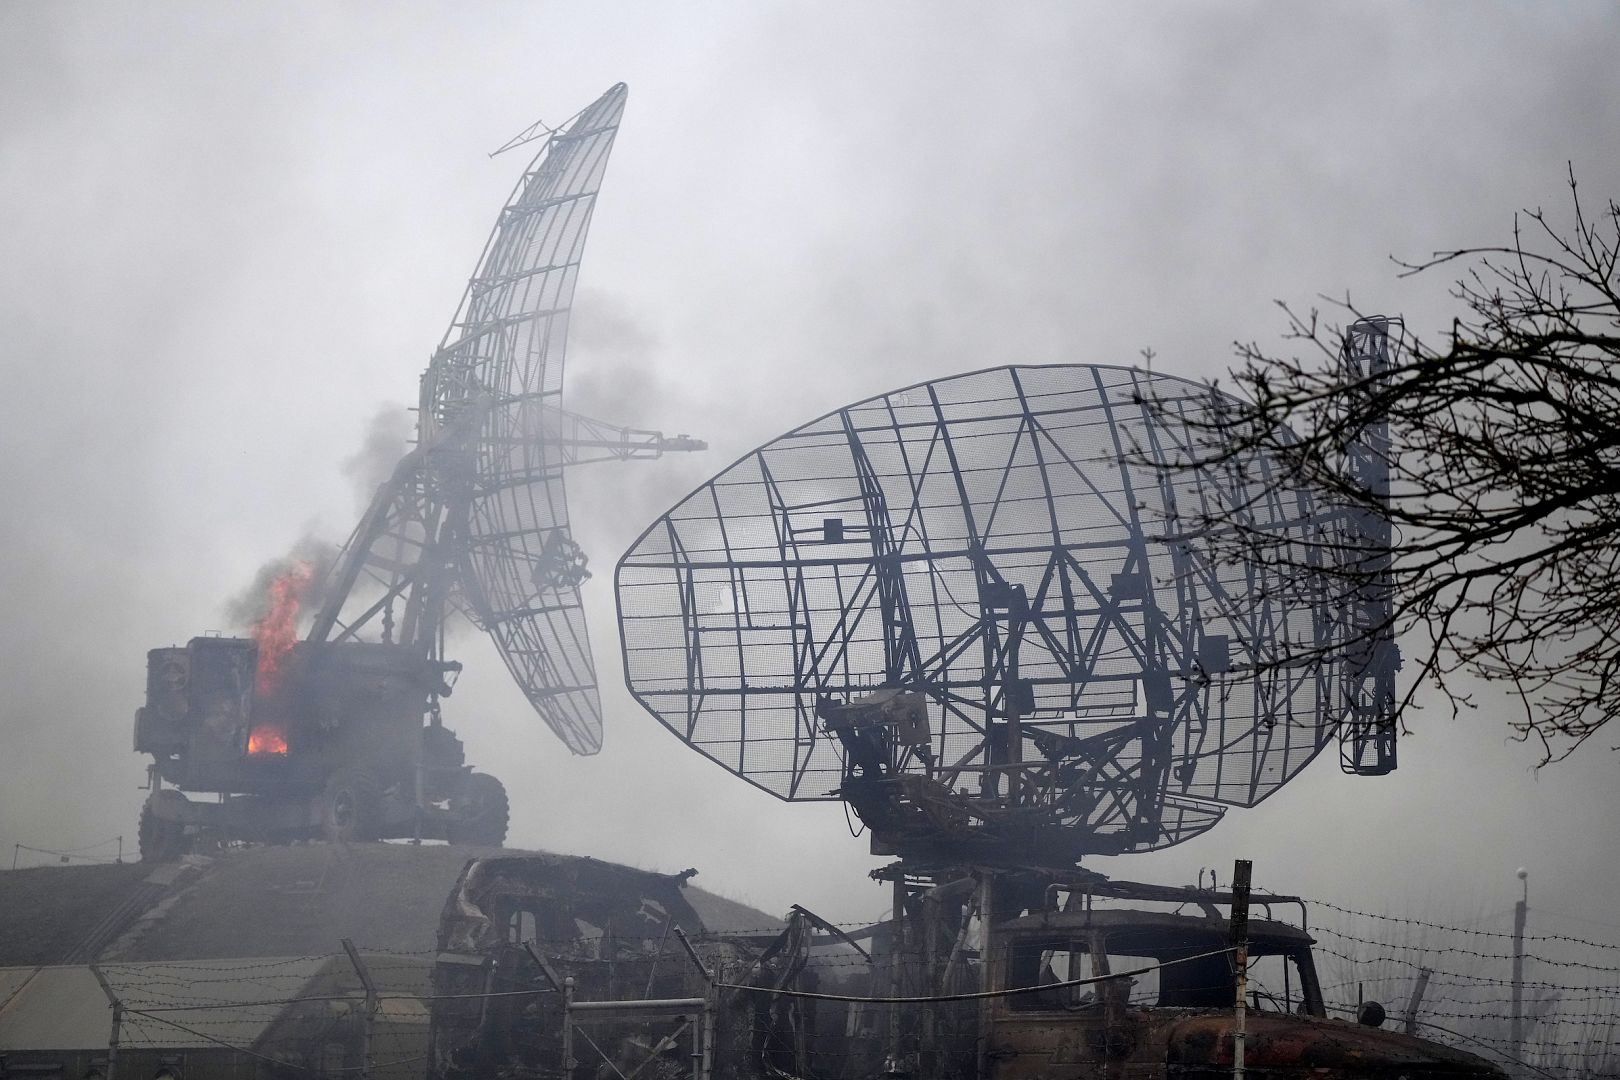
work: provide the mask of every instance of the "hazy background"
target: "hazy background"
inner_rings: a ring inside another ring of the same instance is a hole
[[[1282,324],[1270,302],[1330,291],[1428,328],[1448,321],[1443,279],[1397,282],[1387,256],[1506,239],[1514,209],[1542,204],[1563,210],[1563,163],[1572,158],[1592,198],[1619,194],[1620,14],[1612,5],[1036,4],[0,4],[0,540],[0,844],[66,848],[134,834],[145,760],[129,751],[147,649],[229,626],[226,608],[264,563],[309,534],[342,539],[451,313],[525,154],[485,155],[539,116],[556,125],[619,80],[632,88],[586,257],[569,360],[568,400],[579,411],[708,439],[708,454],[577,472],[570,484],[577,530],[598,575],[586,588],[609,728],[601,756],[571,759],[531,713],[491,649],[469,633],[456,648],[468,669],[447,711],[476,761],[502,777],[514,797],[512,843],[702,873],[701,884],[775,911],[799,901],[836,920],[872,917],[887,905],[838,805],[782,805],[685,750],[622,691],[611,591],[612,564],[643,527],[700,481],[756,445],[833,407],[919,380],[1007,362],[1135,362],[1151,346],[1157,370],[1202,378],[1222,371],[1234,337],[1276,340]],[[1324,758],[1264,805],[1171,852],[1095,862],[1105,873],[1175,882],[1252,857],[1258,884],[1362,907],[1506,925],[1517,865],[1529,866],[1537,926],[1571,932],[1620,922],[1607,899],[1620,893],[1616,734],[1601,734],[1571,762],[1535,774],[1533,749],[1505,743],[1507,703],[1488,700],[1458,723],[1437,709],[1422,715],[1392,778],[1346,779]]]

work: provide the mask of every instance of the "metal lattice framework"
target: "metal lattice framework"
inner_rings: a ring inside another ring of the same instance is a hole
[[[682,740],[739,776],[786,800],[847,798],[892,852],[983,847],[1055,859],[1165,847],[1211,828],[1227,806],[1253,806],[1301,770],[1328,742],[1344,715],[1344,681],[1334,662],[1276,668],[1277,643],[1328,645],[1346,630],[1335,602],[1268,567],[1217,560],[1197,536],[1175,535],[1174,521],[1230,515],[1295,538],[1308,550],[1334,550],[1340,525],[1260,459],[1182,469],[1201,456],[1193,429],[1177,422],[1210,409],[1210,388],[1137,370],[1096,366],[1000,367],[886,393],[821,417],[744,456],[652,524],[619,562],[617,590],[626,680],[636,698]]]
[[[453,603],[493,637],[509,669],[540,716],[574,753],[591,754],[602,746],[601,710],[579,587],[589,575],[584,555],[570,536],[563,468],[587,461],[656,457],[669,450],[703,448],[700,442],[602,423],[561,409],[566,332],[586,234],[628,93],[620,83],[558,130],[550,132],[503,208],[444,340],[422,378],[417,445],[382,488],[332,569],[311,641],[357,639],[367,630],[441,655],[443,611]]]
[[[1346,695],[1350,712],[1341,731],[1340,764],[1344,771],[1360,775],[1384,775],[1395,770],[1397,757],[1396,728],[1393,718],[1396,695],[1395,673],[1400,663],[1391,623],[1393,592],[1391,569],[1394,535],[1390,517],[1359,506],[1346,510],[1347,542],[1366,554],[1355,560],[1350,580],[1360,586],[1349,589],[1359,630],[1370,637],[1363,648],[1355,649],[1345,665]],[[1355,483],[1387,505],[1390,493],[1390,437],[1387,419],[1358,432],[1345,446],[1345,474]],[[1347,328],[1342,361],[1350,377],[1374,382],[1387,375],[1391,365],[1390,319],[1376,317],[1357,321]]]

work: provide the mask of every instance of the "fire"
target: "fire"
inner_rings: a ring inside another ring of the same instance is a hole
[[[285,756],[288,752],[288,745],[282,729],[278,726],[270,724],[262,724],[253,728],[249,735],[247,750],[249,755],[275,754]]]
[[[298,617],[302,599],[313,578],[313,567],[307,561],[295,564],[272,582],[269,589],[269,611],[253,625],[252,635],[258,646],[255,690],[260,699],[272,695],[279,687],[286,659],[296,642]],[[281,749],[266,752],[286,753],[285,742],[277,731]]]

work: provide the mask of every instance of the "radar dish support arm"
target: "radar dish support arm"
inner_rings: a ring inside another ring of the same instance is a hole
[[[930,383],[927,389],[930,403],[962,513],[969,559],[975,576],[979,615],[972,632],[980,639],[983,652],[983,768],[981,782],[982,794],[993,797],[999,794],[999,769],[1010,766],[1009,775],[1016,776],[1015,768],[1022,760],[1021,732],[1017,708],[1018,651],[1017,643],[1029,614],[1028,600],[1021,587],[1009,584],[989,560],[963,476],[963,472],[937,387]],[[989,601],[998,597],[1005,600],[1009,633],[1005,642],[996,631],[995,605]],[[994,687],[1000,675],[1003,725],[996,724]],[[1018,794],[1016,787],[1008,795],[1016,801]]]
[[[487,417],[493,399],[482,394],[430,438],[403,456],[387,481],[380,485],[361,521],[341,551],[322,588],[322,603],[305,638],[312,642],[340,641],[355,636],[359,629],[381,614],[386,622],[391,601],[407,591],[431,590],[439,599],[448,591],[448,583],[427,580],[446,572],[440,550],[447,528],[448,491],[441,460],[464,445]],[[340,617],[368,567],[386,579],[384,594],[348,623]],[[410,619],[401,641],[424,640],[432,649],[438,626],[425,626],[433,620]],[[426,597],[407,600],[410,610],[420,608]],[[380,550],[392,537],[393,557]],[[421,531],[419,535],[410,535],[411,526]]]
[[[1158,602],[1147,547],[1147,532],[1141,514],[1142,500],[1138,498],[1114,402],[1104,393],[1099,393],[1101,407],[1108,421],[1118,476],[1128,521],[1128,566],[1134,565],[1141,577],[1142,663],[1141,679],[1144,714],[1139,723],[1140,738],[1135,813],[1129,816],[1125,835],[1132,840],[1158,828],[1162,813],[1171,747],[1170,730],[1173,724],[1174,695],[1171,687],[1167,619]],[[1158,485],[1167,506],[1174,506],[1175,490],[1161,481]],[[1146,432],[1153,433],[1153,418],[1139,405]],[[1091,376],[1101,392],[1100,376],[1094,369]],[[1181,558],[1176,557],[1177,576],[1184,571]]]
[[[555,448],[557,465],[570,466],[601,461],[656,460],[666,453],[707,450],[707,442],[685,435],[665,436],[662,432],[617,425],[547,404],[541,411],[542,437],[547,448]]]
[[[887,499],[848,410],[843,410],[841,420],[855,467],[855,475],[866,519],[873,559],[872,563],[883,625],[886,682],[893,687],[911,687],[919,677],[921,661]]]

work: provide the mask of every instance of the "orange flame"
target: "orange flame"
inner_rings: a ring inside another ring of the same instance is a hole
[[[272,724],[261,724],[251,730],[248,741],[247,751],[249,755],[261,755],[266,754],[287,755],[288,745],[284,734],[280,727]]]
[[[270,610],[252,626],[252,635],[258,646],[258,652],[255,689],[260,698],[275,694],[280,684],[286,659],[296,642],[298,616],[302,599],[313,577],[313,567],[307,561],[295,564],[272,582],[269,591]]]

